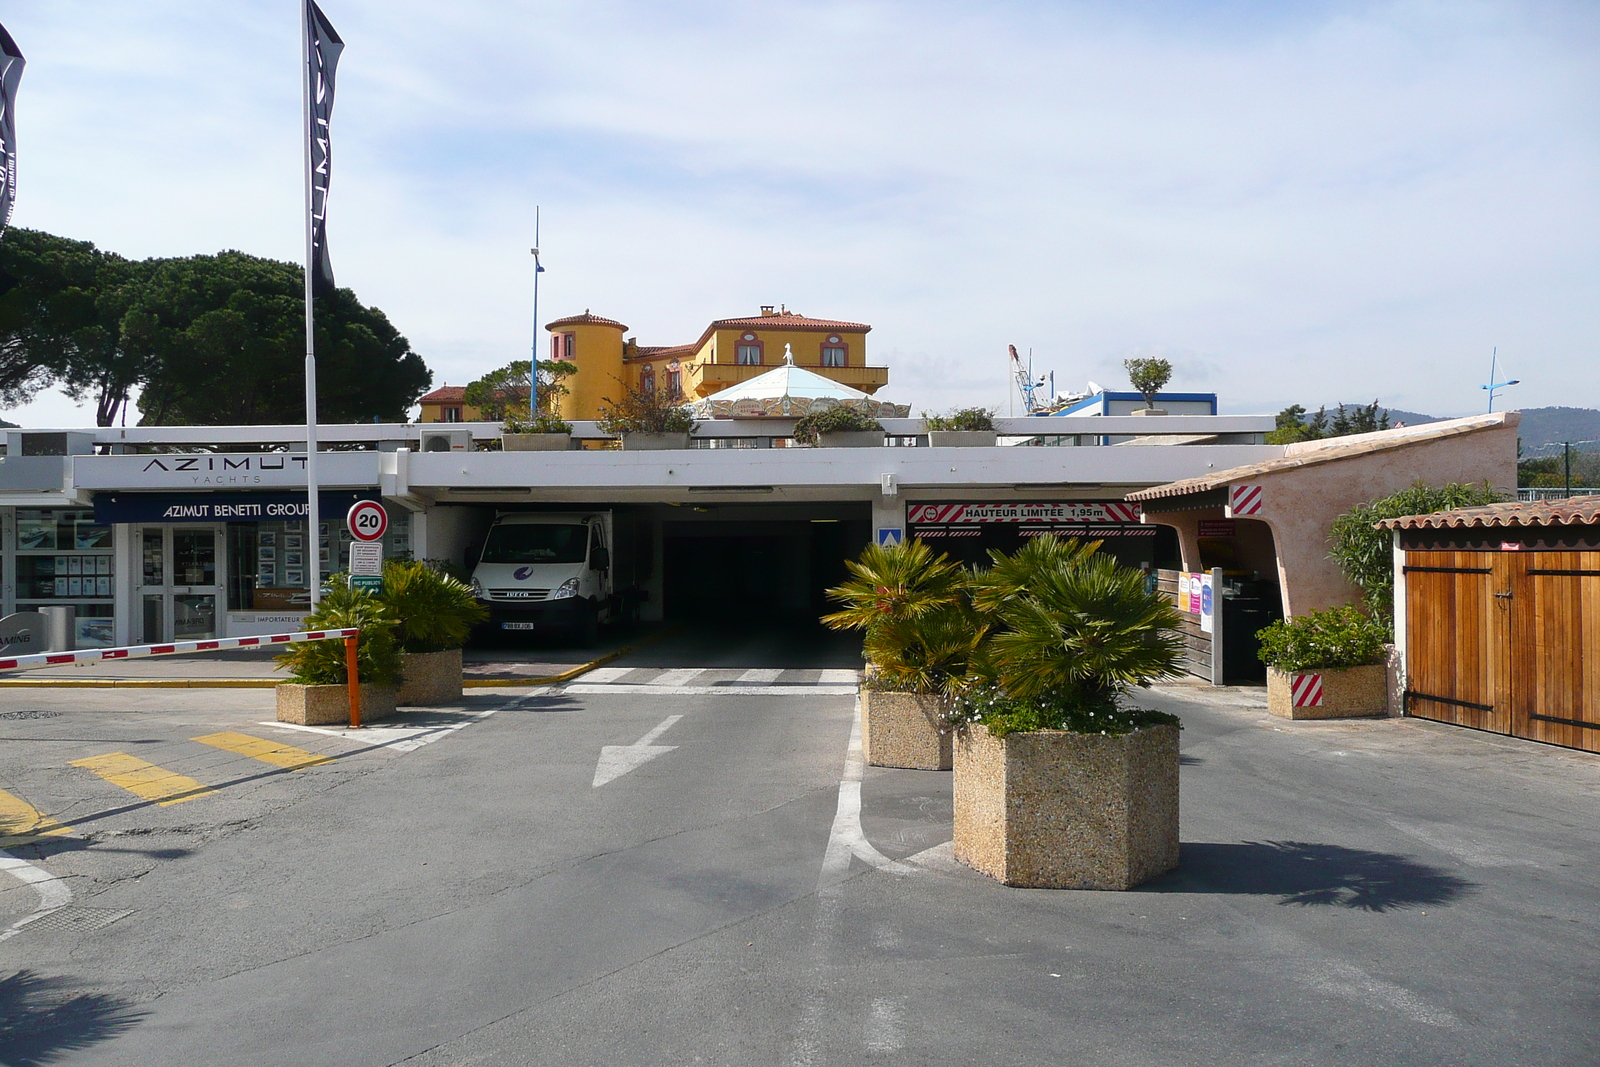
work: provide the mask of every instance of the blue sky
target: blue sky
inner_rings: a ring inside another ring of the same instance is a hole
[[[529,350],[533,206],[544,212],[541,318],[590,309],[625,321],[645,345],[691,341],[709,320],[780,302],[807,314],[872,322],[868,358],[892,367],[887,397],[924,409],[1007,404],[1006,344],[1029,350],[1062,388],[1123,383],[1122,358],[1162,353],[1176,364],[1175,387],[1218,391],[1228,412],[1361,399],[1440,414],[1481,410],[1491,346],[1523,384],[1509,394],[1517,406],[1600,404],[1600,8],[1588,3],[1405,2],[1395,3],[691,3],[328,0],[323,7],[346,40],[335,119],[330,245],[339,282],[386,311],[443,382],[460,384]],[[1,17],[29,60],[19,97],[20,189],[14,223],[84,239],[135,257],[234,249],[290,260],[302,255],[296,1],[9,0]],[[6,418],[36,424],[86,421],[64,397],[48,395]]]

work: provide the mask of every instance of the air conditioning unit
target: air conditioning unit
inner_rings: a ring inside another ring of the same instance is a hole
[[[419,452],[459,452],[470,451],[472,447],[472,439],[470,431],[465,429],[425,429],[420,432]]]

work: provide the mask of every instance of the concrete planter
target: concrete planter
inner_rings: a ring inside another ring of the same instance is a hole
[[[818,446],[832,448],[883,447],[885,438],[885,431],[846,431],[823,433],[819,434]]]
[[[1354,717],[1386,716],[1389,710],[1388,681],[1389,670],[1386,663],[1339,669],[1310,669],[1288,672],[1268,667],[1268,711],[1274,715],[1294,720]],[[1320,686],[1320,704],[1305,703],[1296,707],[1296,679],[1307,679],[1298,686],[1301,701],[1313,700]],[[1320,681],[1311,681],[1313,675]]]
[[[622,450],[676,450],[689,448],[690,433],[651,433],[630,432],[621,434]]]
[[[1129,413],[1135,416],[1164,416],[1168,414],[1168,410],[1156,408],[1138,408]]]
[[[277,721],[302,725],[348,725],[350,717],[347,685],[306,685],[287,683],[276,686]],[[396,712],[396,687],[362,683],[360,687],[361,719],[366,722],[391,716]]]
[[[564,451],[570,449],[571,433],[508,433],[501,436],[502,451]]]
[[[1016,733],[997,739],[979,724],[957,734],[954,749],[954,855],[958,860],[1006,884],[1025,887],[1125,890],[1177,868],[1179,855],[1178,726],[1156,725],[1113,737],[1046,731]]]
[[[953,734],[939,731],[946,708],[945,700],[938,695],[861,689],[862,738],[866,762],[874,766],[943,771],[951,769]]]
[[[462,652],[460,648],[432,653],[402,653],[402,683],[396,697],[396,703],[402,706],[429,705],[458,701],[462,695]]]
[[[969,431],[929,430],[928,435],[930,447],[993,447],[997,444],[998,431]]]

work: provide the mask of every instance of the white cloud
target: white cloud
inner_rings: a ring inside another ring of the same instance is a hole
[[[324,6],[348,43],[340,74],[330,243],[339,280],[386,310],[444,381],[460,382],[528,350],[533,204],[545,206],[543,317],[589,308],[625,320],[646,344],[692,339],[709,319],[781,300],[805,312],[873,322],[870,355],[892,366],[891,396],[922,408],[1005,403],[1006,343],[1032,349],[1062,388],[1118,378],[1125,355],[1158,350],[1176,363],[1175,385],[1218,390],[1228,411],[1379,396],[1400,407],[1443,412],[1477,408],[1490,345],[1515,362],[1520,404],[1600,404],[1594,235],[1599,223],[1596,20],[1589,6],[1502,3],[1148,4],[803,3],[780,5],[331,0]],[[301,247],[297,26],[283,3],[242,2],[199,13],[189,4],[56,0],[5,18],[30,60],[21,95],[22,183],[16,222],[88,239],[133,255],[177,254],[233,247],[293,260]]]

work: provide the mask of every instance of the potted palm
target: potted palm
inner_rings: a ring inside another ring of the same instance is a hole
[[[385,604],[365,590],[350,588],[341,575],[334,575],[315,610],[302,625],[305,631],[359,627],[357,668],[363,720],[380,718],[394,714],[401,666],[400,651],[395,635],[396,614]],[[277,721],[306,725],[334,724],[349,721],[348,680],[344,642],[329,640],[297,643],[275,660],[290,671],[292,681],[276,686]]]
[[[868,545],[859,560],[847,562],[852,578],[827,594],[845,607],[821,620],[832,629],[864,631],[868,671],[861,690],[862,738],[865,758],[869,765],[930,770],[951,769],[951,737],[946,721],[949,703],[986,631],[970,604],[965,571],[941,554],[936,556],[923,542],[915,540],[891,546]]]
[[[625,386],[622,401],[605,398],[598,424],[603,432],[619,436],[624,450],[688,449],[690,435],[695,432],[696,423],[688,407],[680,403],[678,397],[668,393]]]
[[[462,694],[462,648],[475,627],[487,619],[487,612],[477,601],[468,585],[422,561],[395,561],[384,564],[383,589],[378,599],[395,618],[394,632],[401,650],[401,686],[395,702],[403,706],[436,704],[459,699]]]
[[[884,442],[884,427],[870,416],[854,407],[841,405],[803,416],[795,424],[792,436],[797,442],[824,447],[881,447]]]
[[[952,711],[957,730],[954,748],[954,854],[963,862],[1009,885],[1061,888],[1126,889],[1171,870],[1178,862],[1178,722],[1174,717],[1133,706],[1125,699],[1130,689],[1174,671],[1181,651],[1174,607],[1147,589],[1142,573],[1084,546],[1040,538],[975,578],[974,603],[996,627]]]
[[[931,415],[923,413],[930,447],[988,447],[996,445],[998,434],[993,419],[994,412],[990,409],[975,407],[956,410],[948,415]]]
[[[1387,625],[1350,605],[1275,622],[1258,632],[1259,656],[1268,666],[1268,712],[1289,719],[1377,716],[1388,714],[1387,644],[1389,637]]]

